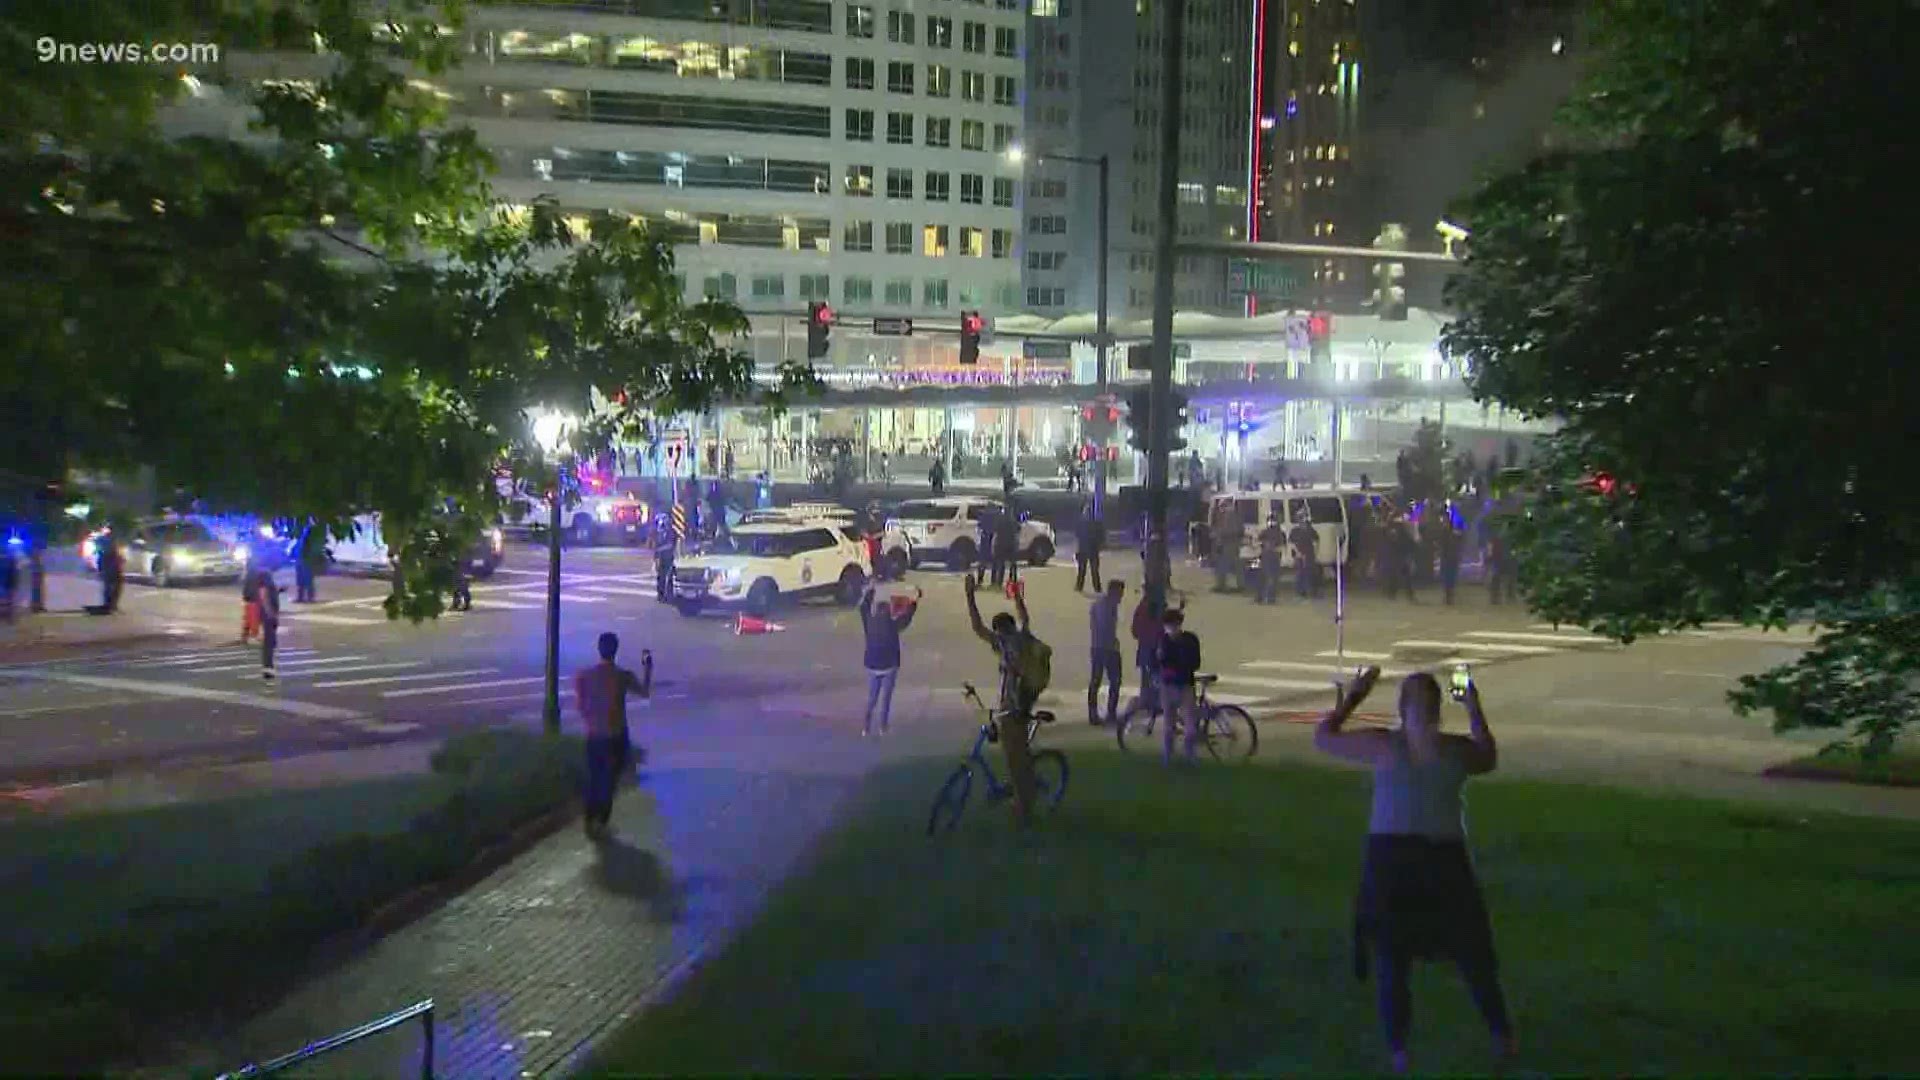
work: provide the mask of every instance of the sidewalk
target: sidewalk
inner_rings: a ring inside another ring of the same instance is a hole
[[[638,739],[651,752],[638,788],[623,791],[614,811],[615,842],[596,846],[570,825],[470,890],[210,1045],[184,1047],[156,1075],[232,1068],[270,1058],[429,997],[435,1000],[435,1068],[442,1077],[509,1078],[561,1072],[752,918],[767,895],[834,820],[866,771],[882,761],[912,754],[922,742],[955,745],[955,723],[943,711],[901,722],[899,743],[787,732],[749,745],[714,746],[688,723],[690,710],[635,713]],[[301,1075],[411,1077],[419,1073],[420,1028],[410,1024],[319,1060]],[[797,716],[844,714],[848,694],[788,703]]]
[[[175,613],[147,609],[147,604],[134,602],[132,593],[123,595],[121,610],[111,615],[90,616],[83,609],[101,602],[101,587],[96,577],[72,573],[48,572],[45,577],[45,612],[29,613],[26,609],[28,591],[23,585],[18,595],[20,605],[11,624],[0,623],[0,661],[53,659],[64,649],[199,638],[206,634],[205,628],[181,618]]]

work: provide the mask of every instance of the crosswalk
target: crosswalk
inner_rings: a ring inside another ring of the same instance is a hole
[[[423,722],[382,719],[388,706],[405,706],[407,714],[483,709],[488,712],[541,701],[545,679],[539,674],[520,674],[467,657],[446,661],[382,656],[370,651],[322,651],[309,647],[287,647],[277,650],[274,681],[264,680],[257,647],[230,646],[100,655],[81,661],[46,664],[12,674],[83,689],[110,690],[153,699],[194,699],[256,708],[304,718],[334,721],[381,735],[421,730]],[[571,701],[571,689],[561,686],[562,702]]]
[[[1621,647],[1607,639],[1582,629],[1538,623],[1521,630],[1472,630],[1445,637],[1413,637],[1391,641],[1385,649],[1319,650],[1303,656],[1253,659],[1217,671],[1209,696],[1214,702],[1252,708],[1332,701],[1335,682],[1346,682],[1362,666],[1379,665],[1384,678],[1400,678],[1418,671],[1441,672],[1457,664],[1484,665],[1545,657],[1580,651],[1610,651]],[[1810,632],[1764,632],[1730,623],[1707,623],[1700,629],[1659,636],[1655,641],[1700,644],[1728,642],[1803,645],[1812,641]],[[1076,694],[1056,690],[1041,699],[1051,707],[1081,700]]]
[[[546,572],[503,567],[496,571],[496,580],[472,585],[473,612],[531,612],[544,610],[547,603],[547,579]],[[651,603],[657,599],[651,574],[603,575],[563,574],[560,597],[564,606]],[[325,602],[312,607],[290,606],[283,613],[290,626],[305,623],[326,626],[376,626],[389,624],[383,609],[384,597],[373,596]],[[445,612],[442,618],[457,618],[460,613]]]

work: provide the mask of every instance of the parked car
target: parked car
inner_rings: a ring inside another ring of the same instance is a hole
[[[330,538],[327,549],[330,562],[340,569],[376,575],[392,573],[395,558],[382,531],[379,514],[368,514],[354,518],[354,535],[346,540]],[[504,537],[501,529],[495,528],[486,531],[464,559],[470,576],[481,578],[489,577],[504,560]]]
[[[119,543],[124,553],[126,579],[147,581],[162,589],[178,584],[237,581],[246,566],[245,549],[219,538],[201,522],[184,519],[167,518],[143,521],[122,537],[106,527],[90,533],[82,545],[82,555],[88,568],[97,571],[101,545],[105,542]]]

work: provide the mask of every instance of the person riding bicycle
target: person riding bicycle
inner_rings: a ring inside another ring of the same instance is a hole
[[[970,621],[974,633],[994,650],[999,663],[1001,679],[998,712],[1000,740],[1005,749],[1014,793],[1014,807],[1017,820],[1023,825],[1029,822],[1035,795],[1035,778],[1029,751],[1027,722],[1046,681],[1037,669],[1044,666],[1051,651],[1032,634],[1023,591],[1013,590],[1018,619],[1004,611],[994,614],[990,625],[982,620],[977,602],[978,576],[970,572],[965,579],[965,592]]]

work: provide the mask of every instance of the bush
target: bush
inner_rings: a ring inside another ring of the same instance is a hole
[[[34,874],[38,907],[13,925],[15,946],[0,953],[8,970],[0,992],[0,1035],[9,1071],[88,1072],[135,1054],[144,1030],[194,1023],[282,991],[305,971],[318,945],[361,926],[383,905],[454,874],[528,822],[575,799],[581,756],[577,740],[508,731],[486,731],[451,738],[434,756],[430,775],[92,818],[37,822],[5,831],[0,856],[15,848],[48,871]],[[111,875],[111,893],[101,896],[100,851],[117,845],[165,863]]]

